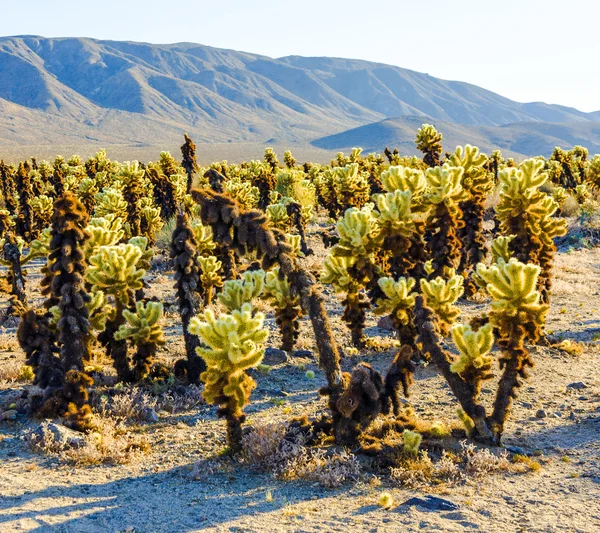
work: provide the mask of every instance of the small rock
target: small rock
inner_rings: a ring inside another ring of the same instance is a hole
[[[533,404],[532,404],[528,402],[521,402],[521,406],[526,409],[533,409]]]
[[[154,423],[160,422],[159,421],[159,416],[157,412],[152,408],[148,407],[144,407],[142,410],[142,419],[147,422]]]
[[[287,355],[285,351],[275,348],[269,347],[265,349],[265,354],[263,360],[263,364],[272,366],[274,365],[281,364],[287,362]]]
[[[539,409],[536,413],[536,418],[542,419],[547,417],[547,414],[545,410],[541,409]]]
[[[460,508],[456,504],[448,500],[433,496],[426,495],[425,498],[420,498],[414,497],[401,504],[401,506],[417,506],[434,511],[454,511]]]
[[[519,455],[527,456],[532,455],[531,452],[528,451],[521,447],[508,445],[509,446],[505,446],[505,449],[511,453]]]
[[[581,390],[589,387],[583,382],[574,382],[569,384],[568,384],[566,388],[568,389],[577,390]]]
[[[313,352],[309,350],[298,350],[294,352],[294,356],[297,357],[299,357],[308,358],[313,356]]]
[[[395,330],[392,319],[388,316],[385,316],[380,319],[377,324],[377,328],[388,331],[395,331]]]
[[[13,409],[6,411],[2,413],[0,413],[0,421],[3,420],[15,420],[18,414],[17,410]]]
[[[85,435],[59,424],[47,421],[39,425],[30,435],[30,440],[34,443],[39,445],[50,444],[58,445],[73,448],[82,448],[85,444]]]

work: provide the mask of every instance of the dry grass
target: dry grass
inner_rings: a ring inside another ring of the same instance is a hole
[[[56,456],[62,461],[75,466],[84,467],[102,464],[122,464],[135,462],[150,451],[150,445],[145,438],[128,434],[120,422],[114,419],[96,417],[96,429],[83,437],[83,446],[73,446],[59,442],[51,431],[43,431],[41,437],[38,433],[31,432],[26,435],[26,440],[33,451]]]
[[[347,450],[333,450],[329,454],[325,449],[307,447],[304,435],[298,430],[288,430],[284,424],[273,423],[256,428],[244,436],[242,461],[252,467],[271,472],[276,478],[284,480],[294,480],[299,479],[317,482],[326,487],[331,488],[338,487],[346,482],[357,480],[360,473],[360,468],[356,457]]]
[[[155,395],[149,391],[139,387],[124,387],[117,393],[111,396],[105,395],[100,396],[95,406],[100,414],[104,417],[110,417],[129,422],[137,422],[147,420],[148,410],[165,411],[171,414],[188,411],[204,403],[202,396],[203,387],[191,385],[181,392],[176,392],[171,390]]]

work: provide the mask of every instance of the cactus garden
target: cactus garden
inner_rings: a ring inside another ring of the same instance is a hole
[[[198,162],[195,143],[186,133],[180,153],[161,152],[154,161],[118,162],[101,151],[92,156],[0,161],[0,530],[55,531],[401,531],[418,522],[422,530],[459,531],[585,531],[600,518],[596,507],[584,524],[588,500],[600,497],[600,287],[600,156],[590,157],[582,147],[516,162],[471,146],[446,147],[442,132],[425,123],[414,135],[421,157],[406,157],[393,147],[369,155],[356,148],[327,162],[299,162],[290,150],[278,155],[271,147],[251,161]],[[15,515],[7,502],[18,500],[24,511]]]

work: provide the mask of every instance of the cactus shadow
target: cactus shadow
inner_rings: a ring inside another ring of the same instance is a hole
[[[0,531],[12,531],[25,524],[28,532],[44,533],[54,531],[164,531],[170,533],[202,530],[248,516],[274,512],[289,504],[288,494],[280,494],[280,490],[274,491],[275,499],[268,501],[265,497],[266,491],[273,486],[273,480],[264,475],[252,473],[252,480],[246,479],[243,473],[237,481],[225,474],[211,474],[207,481],[193,481],[182,474],[186,469],[191,469],[192,464],[160,473],[129,477],[100,484],[93,483],[51,486],[38,491],[26,492],[18,496],[0,498]],[[288,491],[282,486],[281,493]]]

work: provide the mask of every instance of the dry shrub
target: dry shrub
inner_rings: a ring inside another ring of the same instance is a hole
[[[171,390],[155,396],[142,388],[136,387],[124,388],[111,397],[104,395],[99,398],[97,406],[98,411],[105,417],[115,417],[122,420],[131,421],[146,421],[149,410],[166,411],[173,414],[190,410],[205,403],[202,397],[202,387],[191,385],[180,391]]]
[[[244,436],[242,460],[253,467],[271,472],[277,479],[288,480],[300,479],[310,481],[315,481],[326,487],[331,488],[337,487],[348,481],[356,480],[361,472],[356,456],[346,450],[336,451],[328,454],[326,450],[306,446],[306,438],[297,428],[291,429],[282,424],[272,423],[253,430]]]
[[[561,215],[568,218],[580,215],[580,206],[572,195],[568,195],[566,200],[561,207]]]
[[[413,488],[433,482],[434,464],[426,451],[420,451],[417,457],[413,458],[408,457],[401,459],[397,467],[390,468],[390,479],[401,486]]]
[[[195,481],[201,481],[211,479],[215,474],[227,472],[231,470],[230,465],[222,461],[211,459],[197,461],[192,467],[189,477]]]
[[[102,417],[108,418],[113,417],[125,421],[141,421],[145,419],[147,410],[155,408],[157,403],[156,398],[152,397],[149,393],[138,388],[125,389],[121,392],[110,397],[104,395],[100,397],[97,408]]]
[[[520,461],[518,467],[511,464],[505,451],[494,453],[486,448],[481,449],[465,442],[460,443],[462,450],[460,454],[456,454],[444,451],[439,459],[435,461],[431,459],[427,451],[421,451],[416,458],[402,457],[399,461],[397,466],[390,469],[390,479],[401,486],[412,488],[443,483],[457,483],[463,481],[468,477],[481,477],[485,475],[500,471],[523,472],[526,466],[524,461]]]
[[[23,363],[17,359],[10,359],[12,360],[4,361],[0,366],[0,383],[4,382],[9,383],[13,383],[21,379],[22,373]]]
[[[89,466],[103,464],[122,464],[134,462],[150,451],[150,445],[143,437],[127,435],[120,423],[112,419],[95,417],[96,430],[84,435],[81,446],[73,446],[58,442],[51,431],[44,431],[41,438],[32,432],[26,434],[26,440],[33,451],[56,456],[62,461],[75,466]]]
[[[510,465],[507,452],[503,450],[496,454],[485,448],[481,449],[476,447],[471,443],[467,444],[466,441],[461,443],[463,454],[465,471],[469,474],[477,477],[500,471],[505,471],[509,469]]]

